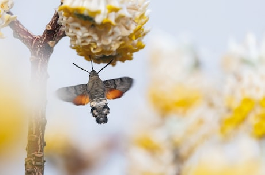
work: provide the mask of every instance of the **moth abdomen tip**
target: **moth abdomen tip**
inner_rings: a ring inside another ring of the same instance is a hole
[[[108,118],[106,116],[104,117],[98,117],[96,118],[96,122],[99,124],[103,124],[108,122]]]

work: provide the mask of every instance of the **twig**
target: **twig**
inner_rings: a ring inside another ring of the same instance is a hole
[[[32,41],[34,40],[35,36],[30,32],[17,20],[13,21],[9,24],[9,27],[13,30],[13,34],[14,38],[16,38],[20,40],[30,49],[31,47]],[[8,12],[8,14],[13,15],[13,13],[12,12]]]

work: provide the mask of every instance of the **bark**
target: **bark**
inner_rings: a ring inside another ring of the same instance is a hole
[[[31,83],[32,105],[31,112],[29,117],[28,126],[27,156],[25,160],[25,175],[44,175],[44,149],[45,143],[44,138],[46,123],[46,90],[48,74],[47,71],[48,63],[54,47],[60,40],[60,39],[66,35],[62,29],[62,26],[57,23],[59,17],[56,11],[50,22],[46,26],[46,28],[42,35],[34,35],[25,28],[18,20],[11,22],[9,26],[13,31],[14,37],[18,39],[27,46],[31,53]],[[12,14],[11,12],[8,14]]]

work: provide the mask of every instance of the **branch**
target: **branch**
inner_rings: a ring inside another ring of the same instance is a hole
[[[32,104],[32,110],[29,117],[28,126],[27,156],[25,160],[25,175],[44,175],[44,147],[45,145],[44,136],[46,124],[46,88],[48,75],[47,72],[48,63],[51,55],[53,52],[54,46],[65,36],[65,32],[62,30],[62,26],[58,22],[59,16],[57,12],[55,12],[51,20],[47,25],[42,35],[34,35],[25,28],[18,20],[14,21],[9,24],[10,27],[13,31],[14,37],[20,40],[27,46],[31,53],[31,93],[34,100],[34,104]],[[10,11],[9,15],[13,15]]]
[[[62,29],[62,25],[58,24],[59,14],[58,16],[57,10],[54,14],[53,18],[51,20],[46,26],[46,30],[44,31],[42,36],[44,40],[44,42],[46,42],[51,46],[49,47],[54,47],[62,38],[62,37],[66,36],[64,30]]]
[[[40,47],[35,47],[41,45],[48,44],[50,48],[53,48],[65,35],[66,37],[64,30],[62,29],[62,25],[58,24],[59,15],[58,15],[57,11],[56,11],[50,22],[46,25],[46,29],[44,30],[43,34],[38,36],[34,35],[30,32],[21,24],[19,20],[12,21],[9,25],[12,30],[13,30],[13,36],[23,42],[32,53],[36,49],[40,50]],[[7,12],[8,14],[13,15],[13,13],[11,12]],[[53,51],[53,49],[50,50],[50,56]],[[33,54],[34,56],[37,54]]]
[[[51,55],[53,53],[53,49],[56,44],[62,39],[62,37],[66,36],[64,30],[62,30],[62,25],[58,24],[59,15],[58,14],[56,10],[50,22],[46,25],[46,29],[44,31],[42,35],[35,37],[35,38],[32,43],[32,45],[30,49],[31,53],[31,61],[38,59],[40,59],[45,62],[47,62]]]
[[[31,45],[35,37],[32,33],[27,30],[18,20],[14,20],[16,21],[12,21],[9,25],[12,30],[13,30],[13,34],[14,38],[16,38],[23,42],[30,50],[31,46]],[[11,12],[7,12],[8,14],[13,15],[13,13]]]

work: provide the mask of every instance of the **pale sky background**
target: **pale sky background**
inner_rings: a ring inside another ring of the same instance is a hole
[[[72,65],[73,62],[88,70],[92,70],[90,64],[81,57],[76,55],[75,50],[69,48],[69,38],[63,38],[56,47],[50,61],[48,70],[50,78],[48,80],[47,125],[47,133],[53,127],[66,125],[70,127],[70,133],[80,144],[91,143],[95,140],[115,134],[121,134],[127,131],[130,126],[134,116],[139,113],[136,109],[143,109],[146,102],[146,87],[148,80],[147,72],[148,68],[148,55],[150,43],[148,41],[160,31],[164,32],[176,38],[176,41],[184,36],[190,39],[199,50],[206,61],[207,68],[210,70],[227,49],[228,41],[231,37],[240,42],[242,42],[248,32],[252,32],[260,41],[265,30],[265,1],[259,0],[159,0],[152,0],[149,7],[151,10],[150,19],[146,26],[152,29],[146,38],[146,48],[135,54],[133,61],[128,61],[124,63],[119,63],[114,67],[109,66],[99,74],[103,80],[125,76],[133,77],[136,80],[132,89],[126,93],[123,98],[117,100],[109,101],[110,112],[108,124],[99,126],[91,115],[89,106],[79,107],[57,100],[52,93],[61,87],[87,83],[88,79],[88,74]],[[6,40],[0,40],[1,52],[1,63],[13,74],[7,74],[11,81],[16,81],[21,82],[21,87],[27,87],[30,79],[30,64],[29,60],[30,54],[26,47],[18,40],[13,38],[11,30],[7,27],[2,32],[6,35]],[[41,34],[54,13],[54,9],[59,5],[60,1],[52,0],[14,0],[15,5],[12,11],[16,15],[23,25],[35,34]],[[96,174],[104,175],[111,174],[120,175],[124,174],[124,163],[121,155],[117,153],[109,162],[104,171]],[[21,166],[11,172],[6,173],[17,175],[24,171],[24,158],[21,158]],[[58,174],[56,171],[51,169],[48,161],[47,166],[46,175]],[[104,64],[94,66],[98,71]]]

